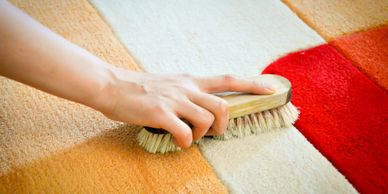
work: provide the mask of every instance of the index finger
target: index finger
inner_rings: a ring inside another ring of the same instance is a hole
[[[203,78],[199,78],[199,80],[200,88],[204,91],[208,93],[212,93],[227,92],[227,91],[234,92],[239,92],[259,94],[270,94],[274,93],[274,89],[264,83],[257,82],[243,79],[237,78],[231,75],[220,75],[222,76],[218,76]]]

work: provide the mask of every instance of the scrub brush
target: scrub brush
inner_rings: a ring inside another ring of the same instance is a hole
[[[295,106],[290,102],[291,96],[291,83],[285,78],[279,75],[265,74],[249,78],[248,79],[256,82],[269,84],[277,91],[270,95],[259,95],[243,93],[224,93],[216,95],[227,101],[229,113],[229,121],[228,126],[224,134],[220,136],[213,136],[214,139],[221,140],[227,140],[233,138],[239,138],[271,131],[276,129],[285,128],[293,125],[297,118],[298,118],[299,112]],[[165,130],[146,127],[140,131],[137,138],[141,147],[152,153],[163,153],[180,150],[180,147],[177,146],[172,142],[173,136]],[[194,143],[201,143],[200,139]]]

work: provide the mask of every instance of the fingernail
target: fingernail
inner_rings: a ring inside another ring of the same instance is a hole
[[[272,87],[265,87],[265,91],[266,89],[267,91],[272,93],[276,91],[277,90]]]
[[[261,87],[263,87],[267,92],[271,92],[272,93],[276,91],[275,87],[270,85],[270,84],[260,82],[256,82],[258,86],[259,85]]]

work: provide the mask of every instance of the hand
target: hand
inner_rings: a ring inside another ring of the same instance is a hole
[[[129,71],[122,69],[114,68],[112,71],[114,79],[101,93],[98,108],[103,114],[112,119],[129,123],[156,128],[162,128],[171,133],[174,137],[174,143],[182,148],[186,148],[190,146],[193,140],[197,140],[206,134],[211,135],[222,135],[228,124],[228,109],[226,101],[209,93],[215,93],[229,91],[263,94],[270,94],[274,92],[271,89],[254,82],[236,78],[229,75],[210,77],[197,77],[186,74],[181,74],[173,75],[144,73]],[[192,129],[184,122],[181,119],[188,121],[193,127]]]
[[[228,123],[228,109],[225,101],[208,93],[214,93],[228,91],[233,91],[262,94],[269,94],[273,92],[256,83],[227,76],[208,77],[202,78],[189,75],[163,75],[135,72],[116,68],[74,44],[54,33],[6,1],[0,1],[0,75],[13,79],[54,95],[86,105],[98,110],[110,118],[121,121],[156,128],[162,128],[170,132],[174,136],[176,145],[184,148],[189,147],[193,140],[197,140],[206,134],[213,135],[223,133]],[[180,119],[187,120],[194,127],[192,129]]]

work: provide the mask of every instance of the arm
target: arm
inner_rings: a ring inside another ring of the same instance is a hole
[[[83,49],[71,43],[48,29],[6,1],[0,0],[0,75],[26,84],[54,95],[86,105],[95,109],[112,119],[134,124],[166,129],[173,134],[176,144],[182,147],[189,147],[193,139],[198,139],[206,134],[222,134],[227,125],[228,113],[226,103],[221,99],[208,93],[228,91],[237,91],[264,94],[272,93],[272,90],[256,83],[238,79],[228,76],[222,76],[201,78],[188,75],[164,75],[136,72],[117,68],[105,62]],[[193,130],[179,119],[186,118],[193,126]]]

